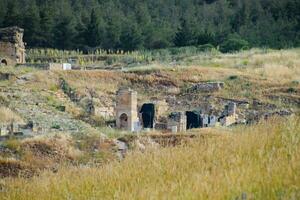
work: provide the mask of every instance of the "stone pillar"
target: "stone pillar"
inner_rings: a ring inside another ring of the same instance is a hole
[[[116,115],[116,122],[117,128],[124,130],[131,131],[135,131],[138,129],[139,123],[137,107],[137,92],[130,89],[120,89],[117,93]]]
[[[169,130],[172,130],[173,134],[175,131],[175,127],[177,127],[176,130],[179,132],[185,132],[186,130],[187,122],[187,118],[185,113],[183,112],[175,112],[170,115],[167,124],[167,126]]]
[[[236,113],[237,106],[236,103],[230,102],[228,105],[228,114],[229,116],[237,114]]]

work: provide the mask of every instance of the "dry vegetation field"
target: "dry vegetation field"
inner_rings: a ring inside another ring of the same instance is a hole
[[[76,168],[62,167],[57,174],[46,172],[39,176],[28,179],[18,178],[1,180],[2,191],[0,195],[1,199],[300,199],[300,118],[294,117],[287,120],[274,119],[249,127],[238,127],[231,130],[212,130],[188,145],[159,149],[150,149],[144,153],[132,152],[122,163],[114,162],[99,168]]]
[[[299,116],[300,106],[300,49],[282,50],[266,50],[254,49],[233,54],[210,53],[208,52],[197,55],[186,56],[176,63],[154,62],[149,65],[140,65],[125,68],[121,71],[48,71],[31,68],[18,68],[6,67],[0,68],[0,72],[13,74],[15,79],[0,81],[0,103],[4,102],[11,107],[0,106],[0,123],[15,121],[21,122],[25,117],[14,111],[13,106],[19,103],[36,108],[42,108],[43,112],[49,114],[48,118],[55,116],[70,117],[76,124],[82,110],[77,104],[65,98],[59,99],[56,94],[64,93],[58,84],[61,79],[65,80],[78,95],[87,96],[90,89],[95,92],[101,106],[113,106],[115,94],[119,87],[129,86],[138,91],[140,103],[153,98],[165,98],[176,95],[180,101],[188,97],[197,98],[207,94],[200,93],[193,96],[183,92],[195,83],[206,81],[221,81],[225,83],[225,89],[207,95],[213,98],[228,98],[251,101],[256,99],[264,103],[275,104],[279,108],[292,109],[296,115],[288,118],[275,118],[252,125],[226,128],[198,129],[187,132],[199,136],[188,143],[174,147],[158,148],[149,148],[142,152],[133,149],[121,163],[115,159],[109,142],[105,144],[97,143],[101,134],[106,134],[110,139],[120,136],[120,132],[109,128],[89,127],[86,131],[86,135],[72,138],[68,132],[64,137],[48,136],[24,140],[10,140],[5,143],[20,160],[10,159],[10,155],[0,156],[0,165],[8,163],[34,171],[34,176],[22,177],[17,175],[0,179],[0,199],[123,199],[236,199],[240,200],[251,199],[300,199],[300,120]],[[67,105],[64,113],[57,111],[55,105]],[[4,95],[10,94],[10,100]],[[198,99],[192,99],[199,103]]]

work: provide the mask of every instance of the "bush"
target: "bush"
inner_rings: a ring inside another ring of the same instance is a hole
[[[228,77],[228,80],[234,80],[238,79],[238,76],[236,75],[232,75]]]
[[[222,43],[220,47],[220,51],[223,53],[235,52],[237,51],[249,49],[249,44],[246,40],[234,38],[231,38]]]
[[[290,93],[297,93],[297,90],[294,88],[291,87],[287,89],[287,92]]]
[[[50,127],[53,129],[57,129],[57,130],[61,128],[59,124],[54,124]]]
[[[7,140],[2,143],[2,147],[3,146],[13,151],[18,152],[20,148],[21,143],[20,140],[14,139],[16,138],[12,138],[8,140]]]
[[[203,44],[205,45],[200,45],[197,47],[197,51],[199,52],[203,52],[210,51],[216,48],[211,44]]]

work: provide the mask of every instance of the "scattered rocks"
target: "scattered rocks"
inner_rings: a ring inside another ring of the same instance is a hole
[[[116,140],[115,139],[115,143],[118,149],[118,150],[117,154],[120,160],[124,159],[128,150],[129,147],[128,144],[120,139]]]
[[[271,117],[278,116],[284,117],[289,116],[290,116],[294,113],[292,111],[288,110],[280,110],[278,111],[265,113],[264,115],[264,119],[267,119]]]
[[[8,73],[6,73],[0,72],[0,81],[10,80],[11,79],[15,77],[14,74]]]
[[[223,82],[200,82],[202,83],[198,83],[192,86],[189,90],[189,92],[216,92],[224,88],[225,83]]]
[[[60,89],[62,89],[63,92],[69,97],[71,101],[75,102],[79,102],[80,101],[80,97],[79,96],[76,92],[75,89],[71,88],[69,84],[65,80],[61,78],[59,81]]]
[[[32,73],[28,73],[28,74],[23,75],[19,77],[17,77],[17,79],[16,83],[19,84],[24,84],[30,81],[34,80],[34,75]]]

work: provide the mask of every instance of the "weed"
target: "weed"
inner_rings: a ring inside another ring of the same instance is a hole
[[[15,152],[18,152],[20,149],[21,144],[20,140],[14,138],[10,138],[12,139],[9,139],[3,142],[2,145],[7,148]]]
[[[53,129],[60,129],[61,128],[59,124],[54,124],[50,127]]]
[[[228,77],[228,80],[234,80],[238,79],[238,76],[236,75],[232,75]]]

